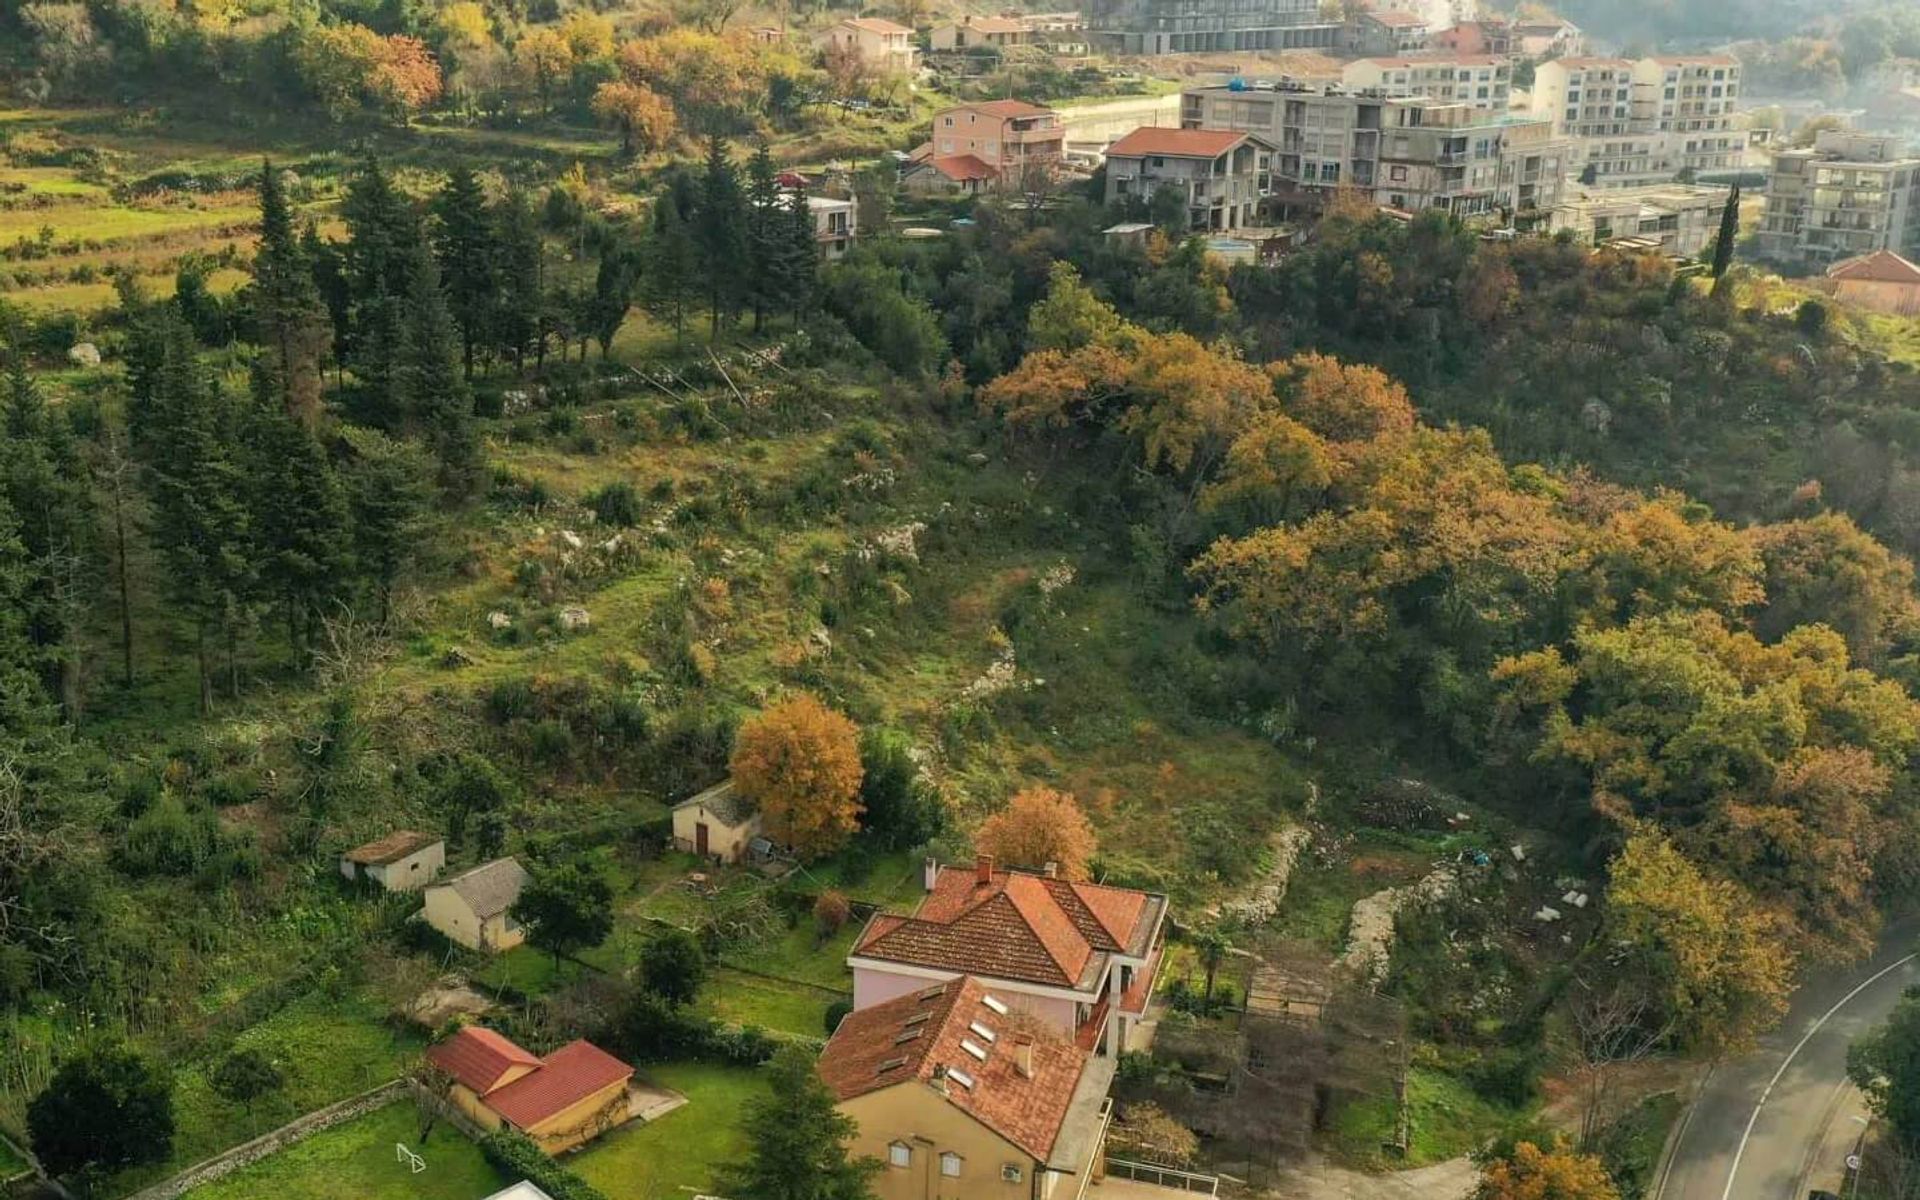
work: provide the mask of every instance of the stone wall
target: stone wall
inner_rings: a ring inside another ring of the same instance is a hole
[[[385,1106],[407,1094],[407,1083],[402,1080],[393,1080],[370,1091],[300,1117],[279,1128],[195,1165],[170,1179],[134,1194],[127,1200],[174,1200],[196,1187],[209,1183],[270,1156],[317,1133]]]

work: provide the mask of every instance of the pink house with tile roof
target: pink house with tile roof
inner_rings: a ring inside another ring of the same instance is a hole
[[[981,856],[971,870],[928,863],[927,893],[912,914],[877,912],[863,931],[847,961],[854,978],[855,1012],[970,974],[986,982],[1013,1007],[1028,1012],[1087,1050],[1102,1055],[1118,1055],[1145,1016],[1161,954],[1167,903],[1165,895],[1059,878],[1047,870],[998,869],[990,856]]]

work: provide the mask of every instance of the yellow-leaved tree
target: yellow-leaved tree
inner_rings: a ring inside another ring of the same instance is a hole
[[[1003,810],[989,817],[978,829],[974,839],[976,848],[1004,863],[1038,868],[1052,862],[1063,879],[1087,879],[1091,860],[1098,843],[1089,820],[1072,795],[1039,785],[1017,792]]]
[[[1482,1167],[1480,1183],[1474,1195],[1475,1200],[1619,1200],[1619,1194],[1598,1157],[1575,1153],[1560,1141],[1545,1150],[1533,1143],[1523,1141],[1516,1144],[1511,1155],[1494,1158]]]
[[[859,752],[859,732],[855,724],[811,695],[800,693],[774,704],[741,726],[729,766],[736,788],[759,807],[768,838],[793,848],[803,859],[815,859],[838,850],[857,831],[863,807],[858,796],[863,773]]]

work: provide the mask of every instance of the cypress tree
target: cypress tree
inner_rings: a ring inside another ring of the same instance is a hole
[[[1737,181],[1732,187],[1722,213],[1718,236],[1714,249],[1711,271],[1712,277],[1716,280],[1721,278],[1731,263],[1738,232],[1739,208],[1741,190]]]
[[[250,412],[247,432],[253,490],[251,500],[252,530],[262,591],[282,607],[289,647],[297,652],[310,643],[317,614],[341,589],[351,572],[349,517],[344,493],[315,431],[277,405],[272,377],[262,370],[256,373],[256,402]]]
[[[464,378],[472,380],[477,349],[487,343],[490,318],[495,307],[495,229],[478,176],[465,166],[455,169],[434,201],[434,245],[451,315],[459,327]]]
[[[309,428],[318,422],[321,407],[322,365],[329,335],[329,315],[323,303],[305,247],[294,228],[291,210],[283,190],[281,176],[268,161],[263,164],[259,186],[262,223],[261,241],[254,260],[253,303],[258,335],[268,373],[267,383],[277,404]]]
[[[701,180],[694,232],[705,283],[710,315],[710,340],[717,340],[722,321],[735,313],[744,290],[745,260],[748,249],[742,189],[725,140],[717,135],[710,138]]]
[[[600,257],[593,290],[587,299],[583,325],[601,347],[603,359],[609,357],[611,344],[631,308],[639,284],[640,256],[624,240],[610,239]]]

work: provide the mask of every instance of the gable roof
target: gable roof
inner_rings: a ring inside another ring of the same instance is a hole
[[[386,865],[404,858],[442,840],[439,835],[409,830],[397,830],[383,837],[346,851],[342,858],[355,863],[365,865]]]
[[[999,173],[996,169],[976,156],[969,154],[961,154],[928,158],[912,164],[908,171],[931,169],[952,181],[959,182],[995,179]]]
[[[1009,1027],[1004,1005],[990,1004],[990,990],[980,980],[968,977],[909,994],[847,1015],[819,1057],[818,1072],[841,1102],[902,1084],[944,1089],[944,1100],[1043,1162],[1049,1158],[1069,1115],[1089,1055],[1066,1041],[1044,1038],[1031,1041],[1031,1076],[1019,1072],[1016,1045],[1023,1038]],[[974,1026],[984,1028],[991,1037],[981,1035]]]
[[[1055,110],[1014,99],[1001,99],[977,103],[957,105],[947,111],[966,110],[1001,118],[1016,118],[1053,115]]]
[[[1108,157],[1162,156],[1212,159],[1228,152],[1250,137],[1247,133],[1223,130],[1185,129],[1144,127],[1135,129],[1107,148]]]
[[[540,1067],[483,1098],[488,1107],[522,1130],[537,1125],[581,1101],[633,1075],[633,1068],[588,1042],[580,1039],[557,1049],[540,1061]]]
[[[1920,285],[1920,267],[1896,253],[1883,249],[1835,263],[1826,273],[1831,280],[1897,283]]]
[[[732,778],[700,792],[674,806],[675,811],[703,807],[718,821],[730,827],[740,827],[758,814],[758,805],[737,789]]]
[[[883,18],[863,17],[844,18],[839,24],[856,28],[866,32],[887,35],[911,35],[914,30]]]
[[[1427,20],[1417,14],[1400,10],[1366,10],[1362,18],[1384,26],[1395,27],[1404,27],[1427,26]]]
[[[500,1079],[515,1067],[539,1068],[541,1060],[502,1035],[483,1026],[469,1025],[460,1029],[450,1037],[428,1048],[426,1055],[435,1065],[478,1095],[484,1096],[497,1085]]]
[[[977,871],[944,866],[913,915],[877,914],[853,950],[855,956],[1072,989],[1094,986],[1109,954],[1146,955],[1165,900],[1143,892],[1051,878],[1023,871],[996,871],[982,884]]]
[[[1018,33],[1028,31],[1028,23],[1022,19],[988,15],[971,17],[942,22],[940,28],[952,27],[985,33]]]
[[[551,1196],[529,1181],[521,1181],[489,1196],[484,1200],[554,1200]]]
[[[451,888],[471,910],[477,918],[484,920],[507,911],[517,899],[530,875],[513,857],[505,857],[476,867],[435,884],[431,888]]]

